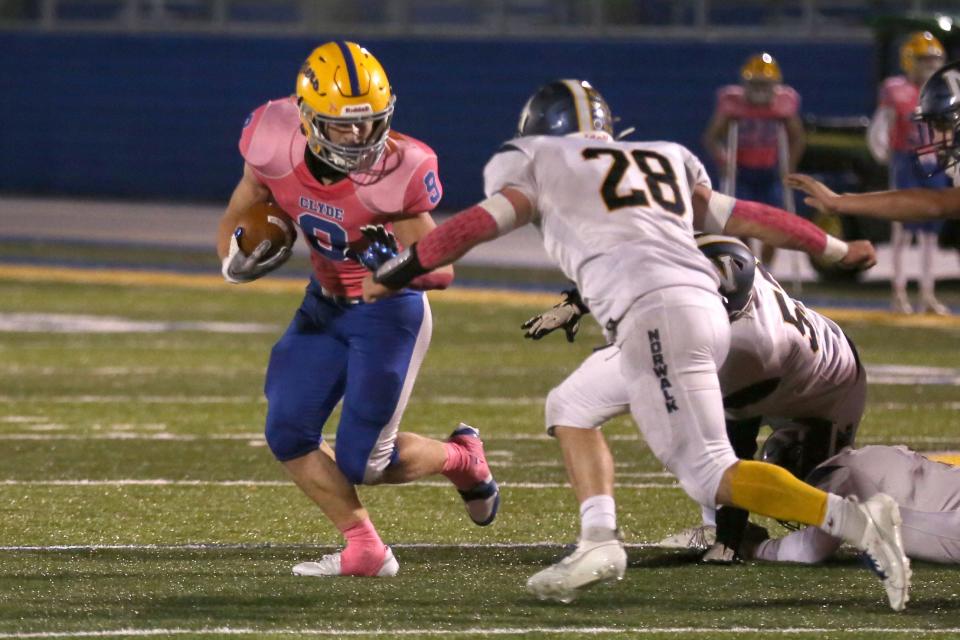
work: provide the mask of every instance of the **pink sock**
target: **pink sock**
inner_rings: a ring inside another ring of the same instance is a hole
[[[443,474],[467,470],[473,463],[470,454],[465,447],[453,442],[446,442],[444,445],[446,452],[446,458],[442,470]]]
[[[369,518],[341,530],[347,541],[346,547],[341,553],[341,575],[358,576],[375,576],[381,568],[386,554],[386,548]]]

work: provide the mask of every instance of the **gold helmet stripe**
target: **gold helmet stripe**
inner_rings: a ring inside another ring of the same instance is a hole
[[[345,66],[347,71],[350,84],[350,90],[349,97],[355,97],[360,95],[360,85],[355,60],[347,42],[340,40],[336,42],[344,59]]]
[[[573,98],[578,120],[578,127],[581,132],[590,132],[593,128],[591,122],[591,111],[588,97],[586,92],[579,81],[575,80],[564,79],[562,81],[571,93]]]

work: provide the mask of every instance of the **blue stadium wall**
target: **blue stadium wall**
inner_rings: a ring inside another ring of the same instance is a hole
[[[245,115],[265,100],[290,93],[300,61],[323,36],[311,39],[193,36],[46,35],[0,32],[0,192],[161,200],[225,201],[242,170],[236,144]],[[589,78],[605,95],[624,126],[636,126],[638,138],[676,140],[700,153],[699,137],[711,111],[716,87],[736,80],[738,68],[747,55],[763,48],[774,52],[781,64],[786,80],[801,92],[804,112],[826,115],[869,114],[874,102],[873,48],[866,44],[816,44],[589,41],[528,41],[376,39],[363,41],[385,64],[398,99],[394,127],[428,142],[438,152],[445,191],[444,210],[466,205],[482,195],[481,170],[491,151],[511,135],[524,100],[537,85],[560,76]]]

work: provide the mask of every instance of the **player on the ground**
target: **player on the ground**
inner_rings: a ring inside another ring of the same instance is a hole
[[[619,142],[612,140],[612,115],[604,99],[585,81],[565,80],[548,83],[533,94],[522,111],[516,138],[502,145],[484,169],[486,200],[454,216],[379,268],[364,284],[364,299],[385,297],[431,269],[453,262],[474,246],[530,222],[538,225],[548,254],[577,286],[592,314],[621,352],[620,374],[628,384],[631,411],[652,451],[676,477],[690,496],[705,506],[734,505],[754,512],[820,526],[869,552],[885,572],[884,585],[893,609],[902,610],[908,597],[910,570],[899,543],[897,504],[882,495],[860,504],[814,489],[775,465],[738,460],[727,439],[717,371],[729,348],[730,325],[719,295],[716,272],[694,243],[693,227],[784,238],[794,235],[796,245],[820,254],[831,245],[821,230],[796,231],[796,217],[783,215],[764,204],[741,202],[712,191],[701,163],[683,146],[665,142]],[[539,597],[570,601],[580,586],[623,575],[627,558],[610,520],[616,512],[612,500],[593,505],[596,525],[585,531],[571,557],[532,578],[530,587]],[[564,448],[564,455],[592,462],[589,439],[582,450]],[[859,244],[840,249],[845,261]]]
[[[863,502],[880,491],[890,496],[898,503],[902,519],[902,538],[906,555],[913,559],[942,563],[960,563],[960,468],[931,460],[903,446],[867,446],[859,449],[847,448],[822,463],[805,476],[810,484],[839,495],[854,496]],[[806,528],[781,538],[740,546],[744,557],[764,560],[815,563],[826,559],[841,546],[842,541],[815,528]],[[803,472],[794,466],[794,460],[804,457],[803,446],[793,431],[774,432],[764,445],[763,457],[770,462],[783,465],[798,475]]]
[[[769,53],[764,52],[750,56],[740,70],[741,83],[728,85],[718,89],[715,110],[703,134],[703,145],[712,155],[721,174],[732,173],[736,178],[734,186],[736,198],[757,201],[779,207],[784,206],[784,196],[781,176],[785,173],[795,171],[805,148],[805,135],[803,125],[799,117],[800,96],[793,88],[784,83],[779,65]],[[728,148],[730,126],[736,125],[735,158],[727,158],[735,150]],[[773,247],[763,246],[763,263],[770,264],[774,254]],[[782,156],[786,158],[787,167],[780,166]],[[786,154],[781,154],[781,144],[786,144]]]
[[[916,118],[921,129],[922,146],[915,151],[922,165],[935,164],[938,169],[947,173],[953,181],[953,187],[942,189],[915,188],[867,193],[837,194],[820,182],[804,174],[794,174],[787,177],[787,186],[807,192],[806,203],[826,213],[865,216],[890,220],[915,221],[960,218],[960,175],[957,170],[960,159],[960,62],[952,62],[937,70],[924,85],[920,93],[920,102]]]
[[[877,109],[867,130],[868,149],[878,162],[889,165],[890,186],[894,189],[904,189],[918,187],[939,189],[949,186],[950,180],[943,172],[928,172],[916,162],[914,151],[921,143],[913,120],[918,103],[920,88],[944,62],[944,50],[940,42],[929,32],[917,32],[910,35],[900,49],[900,62],[904,74],[887,78],[880,88]],[[907,278],[903,266],[903,251],[910,244],[911,236],[916,235],[921,254],[920,295],[920,311],[928,311],[942,315],[949,314],[949,309],[937,300],[934,293],[935,281],[932,270],[932,258],[942,223],[936,220],[908,223],[892,222],[891,243],[894,276],[892,282],[892,309],[901,313],[913,313],[906,290]]]
[[[219,225],[218,250],[228,282],[248,282],[279,266],[282,260],[259,260],[270,247],[266,240],[248,257],[239,249],[235,229],[239,215],[255,202],[271,200],[298,225],[310,248],[313,272],[302,303],[285,333],[273,347],[264,385],[268,403],[265,435],[271,450],[300,489],[315,502],[346,539],[344,551],[293,567],[297,575],[393,576],[398,570],[397,560],[381,540],[357,494],[356,484],[405,483],[430,474],[443,473],[461,492],[471,518],[482,526],[494,520],[499,498],[477,430],[462,424],[445,443],[397,430],[431,336],[432,320],[424,290],[445,288],[454,277],[451,268],[418,277],[395,296],[372,305],[363,303],[361,284],[368,270],[350,255],[367,243],[360,227],[382,224],[390,227],[401,245],[410,245],[435,226],[429,213],[442,197],[435,153],[425,144],[389,129],[395,99],[383,68],[369,51],[352,42],[334,41],[315,48],[301,67],[296,83],[296,95],[270,101],[249,115],[239,143],[245,169]],[[326,421],[341,398],[343,403],[334,452],[321,436]]]
[[[721,282],[720,288],[731,323],[729,352],[718,373],[726,413],[728,438],[740,459],[752,459],[756,451],[756,438],[763,423],[779,429],[800,425],[806,427],[806,471],[853,441],[865,406],[866,377],[853,344],[835,323],[791,298],[767,271],[758,265],[748,247],[734,237],[700,235],[696,243],[715,266]],[[548,432],[562,439],[570,429],[599,429],[606,421],[629,410],[629,392],[620,372],[620,351],[613,345],[595,352],[548,395],[545,414]],[[709,549],[703,559],[709,562],[732,562],[749,514],[744,511],[725,506],[717,512],[704,507],[704,525],[687,529],[664,540],[660,545]],[[526,321],[527,337],[538,339],[558,328],[573,326],[587,309],[583,306],[570,308],[568,302]],[[593,477],[595,495],[612,495],[614,483],[613,468],[605,465],[606,478]],[[607,449],[605,440],[598,433],[599,446]],[[604,451],[602,460],[613,459],[608,451]]]

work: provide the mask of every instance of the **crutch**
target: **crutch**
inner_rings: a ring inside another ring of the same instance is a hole
[[[723,193],[732,197],[736,197],[737,167],[738,137],[738,120],[732,118],[728,125],[726,151],[726,168],[723,179],[721,184]],[[753,238],[745,239],[752,252],[759,257],[760,255],[761,244],[759,240]]]
[[[735,119],[731,119],[728,124],[727,132],[726,153],[726,164],[725,171],[721,185],[721,191],[727,195],[735,197],[737,166],[738,134],[738,121]]]
[[[780,120],[777,124],[777,140],[779,171],[782,182],[790,170],[789,165],[789,149],[788,138],[785,124]],[[800,252],[790,251],[790,265],[793,294],[800,294],[802,287],[800,276]],[[791,213],[796,214],[796,208],[793,190],[783,185],[783,208]]]

